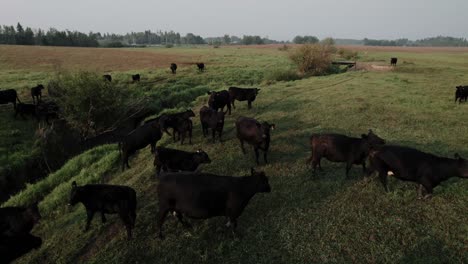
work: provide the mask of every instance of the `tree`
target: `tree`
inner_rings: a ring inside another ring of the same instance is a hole
[[[225,34],[223,37],[223,42],[225,45],[229,45],[231,43],[231,39],[229,35]]]

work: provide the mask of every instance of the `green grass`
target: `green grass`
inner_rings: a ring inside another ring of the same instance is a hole
[[[390,193],[385,193],[377,178],[364,179],[360,167],[353,167],[350,180],[344,180],[344,165],[323,161],[324,172],[313,178],[306,160],[310,155],[308,139],[312,132],[334,132],[357,136],[371,128],[389,143],[406,145],[443,156],[452,156],[455,151],[468,158],[468,104],[453,104],[454,86],[468,80],[468,54],[434,54],[396,53],[402,63],[393,72],[356,72],[264,85],[251,110],[247,110],[246,103],[236,103],[237,107],[226,120],[224,142],[214,144],[203,138],[198,118],[194,119],[194,145],[173,144],[167,135],[158,144],[186,150],[204,149],[214,162],[202,166],[204,171],[225,175],[246,175],[255,164],[253,150],[244,156],[235,137],[234,122],[237,117],[243,115],[275,123],[278,128],[272,132],[272,143],[269,155],[270,164],[258,167],[269,175],[272,193],[255,195],[239,220],[240,236],[234,237],[224,227],[225,219],[193,220],[193,229],[183,229],[172,216],[165,224],[166,240],[157,239],[156,217],[158,205],[155,174],[149,149],[142,149],[130,162],[132,168],[122,173],[118,168],[118,152],[114,146],[104,146],[87,152],[69,161],[63,168],[42,181],[32,185],[9,201],[9,205],[23,204],[38,197],[45,197],[39,205],[44,218],[32,232],[44,238],[44,245],[21,259],[18,263],[137,263],[435,263],[466,263],[468,259],[466,244],[468,240],[468,181],[454,178],[435,188],[433,199],[425,201],[416,200],[416,185],[390,179]],[[163,69],[149,73],[148,78],[160,80],[153,84],[134,85],[148,94],[173,82],[175,91],[185,92],[189,87],[224,88],[228,85],[259,85],[270,69],[290,67],[283,52],[271,50],[224,48],[216,49],[180,49],[181,54],[199,56],[220,66],[208,67],[206,74],[199,74],[190,68],[183,69],[175,76],[162,75]],[[80,184],[95,182],[129,185],[137,190],[138,208],[134,240],[127,243],[123,226],[117,216],[110,216],[104,226],[96,216],[89,232],[83,233],[86,216],[83,206],[67,207],[70,184],[74,179]],[[365,61],[387,60],[391,53],[371,52],[361,57]],[[209,99],[205,94],[192,103],[196,112]],[[150,49],[154,52],[166,52],[165,49]]]

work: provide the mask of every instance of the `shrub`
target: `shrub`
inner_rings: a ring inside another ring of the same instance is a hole
[[[306,44],[296,49],[290,54],[290,58],[298,68],[299,71],[304,74],[314,75],[323,75],[327,74],[332,64],[332,58],[334,46],[327,44]]]
[[[175,46],[172,44],[167,44],[166,43],[165,48],[172,48]]]
[[[292,81],[297,80],[301,78],[297,72],[296,70],[290,69],[285,70],[283,69],[275,69],[265,74],[265,80],[268,81]]]
[[[49,84],[50,97],[58,104],[61,117],[67,121],[68,125],[79,132],[82,136],[86,136],[91,133],[93,134],[110,129],[120,120],[134,113],[136,108],[142,105],[143,97],[139,96],[126,86],[118,86],[116,82],[110,82],[104,81],[103,77],[95,73],[80,71],[82,72],[70,73],[66,72],[58,73],[55,78]]]
[[[280,51],[288,51],[290,47],[288,45],[285,44],[277,49]]]
[[[357,51],[347,50],[349,49],[340,48],[338,51],[338,55],[342,58],[348,60],[356,60],[358,57],[358,53]]]

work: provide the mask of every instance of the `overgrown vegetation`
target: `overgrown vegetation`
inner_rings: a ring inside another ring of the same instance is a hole
[[[314,76],[325,75],[331,72],[332,66],[332,62],[334,51],[334,46],[327,43],[321,43],[319,44],[309,44],[303,45],[292,51],[289,56],[298,69],[301,73]]]

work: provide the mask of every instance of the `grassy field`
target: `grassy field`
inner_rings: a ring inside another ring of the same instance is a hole
[[[142,84],[133,86],[149,94],[170,85],[189,88],[201,86],[211,89],[226,89],[228,85],[256,86],[262,89],[250,111],[244,103],[236,103],[237,107],[226,120],[224,142],[214,144],[203,138],[198,118],[194,119],[194,145],[174,145],[167,135],[157,144],[187,150],[203,148],[214,162],[202,167],[204,171],[225,175],[247,175],[251,167],[255,167],[253,149],[243,156],[235,136],[234,123],[237,116],[248,116],[274,123],[278,129],[273,131],[269,165],[258,166],[269,175],[272,193],[255,195],[239,220],[239,236],[235,237],[224,228],[224,218],[215,218],[205,221],[192,220],[193,229],[184,229],[172,216],[165,224],[166,240],[157,239],[156,218],[158,204],[156,191],[157,181],[149,149],[143,149],[130,161],[131,169],[120,173],[117,145],[107,145],[89,151],[71,160],[61,169],[42,181],[29,186],[21,193],[11,198],[5,205],[22,205],[44,196],[39,206],[44,219],[32,231],[44,240],[43,246],[20,259],[20,263],[330,263],[467,263],[468,254],[468,180],[452,179],[437,187],[431,200],[416,200],[416,185],[390,179],[390,193],[386,193],[377,178],[364,179],[360,167],[353,167],[349,181],[344,178],[344,165],[323,161],[324,172],[313,178],[306,160],[310,155],[308,141],[310,134],[320,132],[336,132],[356,137],[370,129],[391,144],[402,144],[444,156],[452,156],[456,152],[468,158],[468,104],[454,104],[454,86],[468,82],[468,50],[407,49],[397,50],[360,50],[360,63],[364,65],[385,65],[392,56],[400,58],[396,70],[359,71],[287,82],[268,82],[271,71],[290,69],[287,53],[270,46],[266,48],[192,48],[116,50],[110,51],[158,57],[172,56],[184,63],[176,76],[170,76],[167,67],[151,67],[136,60],[125,66],[109,64],[105,59],[90,55],[90,61],[78,67],[85,68],[90,65],[101,71],[113,71],[118,81],[127,82],[130,73],[142,72]],[[122,224],[117,216],[109,216],[106,224],[102,225],[96,216],[89,232],[83,233],[86,216],[84,206],[67,207],[68,197],[74,179],[80,184],[95,182],[127,185],[136,189],[138,196],[137,222],[133,241],[127,242]],[[0,60],[0,86],[21,89],[49,78],[54,72],[54,64],[43,66],[19,63],[12,60]],[[9,108],[2,108],[2,133],[6,135],[17,126],[34,126],[27,122],[12,121]],[[200,60],[207,64],[207,72],[200,75],[190,63]],[[66,61],[60,65],[74,66],[73,56],[54,55],[56,60]],[[198,97],[192,104],[195,113],[208,99],[207,95]],[[80,52],[98,54],[107,50],[80,48]],[[75,49],[58,48],[62,54],[74,53]],[[2,138],[0,147],[8,149],[9,143]],[[19,149],[27,150],[27,143],[21,141]],[[28,131],[16,138],[24,138],[34,132]],[[7,51],[11,48],[2,46],[0,50]]]

